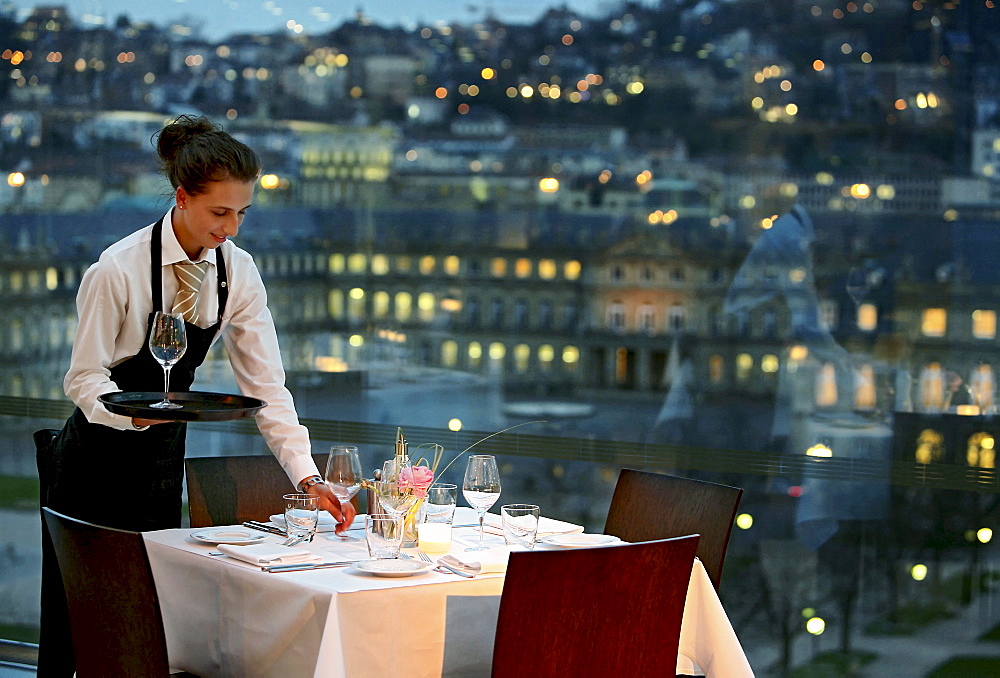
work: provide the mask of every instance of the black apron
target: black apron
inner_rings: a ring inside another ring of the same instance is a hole
[[[180,527],[186,423],[178,422],[156,424],[143,431],[121,430],[89,422],[78,406],[50,446],[37,454],[42,505],[75,518],[118,529],[144,531]],[[43,568],[42,617],[38,675],[71,676],[73,669],[68,620],[60,575],[43,521]],[[187,392],[192,385],[196,368],[201,365],[220,326],[229,292],[224,257],[217,248],[218,314],[216,324],[204,329],[186,322],[187,348],[181,360],[171,368],[170,391]],[[163,369],[144,345],[136,355],[124,360],[110,369],[112,379],[122,391],[159,391],[163,384]],[[162,310],[161,218],[153,227],[150,244],[152,310],[147,321],[147,338],[156,312]]]

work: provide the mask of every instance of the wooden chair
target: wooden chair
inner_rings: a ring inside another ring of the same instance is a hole
[[[296,491],[281,466],[272,455],[255,455],[189,458],[185,460],[190,523],[191,527],[204,527],[239,524],[247,520],[267,520],[269,516],[283,512],[282,495]],[[313,457],[321,473],[325,469],[327,454],[315,454]]]
[[[702,561],[717,591],[720,587],[723,565],[734,520],[743,490],[739,488],[697,480],[627,469],[621,469],[606,521],[604,532],[630,542],[649,541],[697,533],[701,535],[697,555]]]
[[[680,538],[610,547],[510,553],[501,600],[494,646],[492,675],[497,678],[530,676],[540,678],[579,675],[623,676],[674,675],[678,654],[680,627],[698,539],[698,534]]]
[[[43,515],[54,548],[66,594],[78,678],[169,676],[166,640],[156,589],[142,537],[139,533],[103,527],[71,518],[44,507]]]

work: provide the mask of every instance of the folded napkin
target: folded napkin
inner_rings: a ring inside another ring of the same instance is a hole
[[[239,560],[257,565],[297,564],[315,562],[324,562],[322,557],[304,549],[298,549],[271,544],[236,545],[221,544],[217,547],[223,553]]]
[[[328,512],[321,510],[319,513],[319,518],[317,526],[317,532],[333,532],[337,526],[337,522]],[[283,514],[270,515],[270,521],[283,529],[285,526],[285,520]]]
[[[481,551],[469,552],[453,552],[451,555],[462,562],[470,565],[478,562],[481,567],[481,573],[486,573],[505,572],[507,568],[508,560],[511,549],[507,547],[498,547]]]
[[[584,531],[584,527],[582,526],[549,518],[542,516],[539,520],[537,539],[562,534],[580,533]],[[501,515],[486,513],[484,520],[484,532],[492,534],[503,535]]]

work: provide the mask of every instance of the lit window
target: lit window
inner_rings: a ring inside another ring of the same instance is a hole
[[[568,280],[576,280],[579,278],[581,271],[581,265],[579,261],[572,260],[565,263],[564,266],[564,277]]]
[[[371,269],[374,274],[379,275],[386,275],[389,271],[388,258],[384,255],[373,255],[371,262]]]
[[[876,394],[874,372],[871,365],[864,365],[856,372],[855,381],[855,408],[859,410],[871,410],[875,408],[876,404]]]
[[[942,456],[943,442],[943,436],[939,433],[931,429],[924,429],[918,437],[915,453],[915,462],[925,464],[940,460]]]
[[[538,360],[541,366],[545,369],[551,368],[555,353],[553,347],[548,344],[544,344],[539,346],[537,354]]]
[[[780,364],[777,356],[773,354],[765,354],[761,360],[761,369],[764,373],[773,374],[778,372]]]
[[[491,360],[498,361],[503,360],[506,355],[506,348],[504,344],[500,342],[492,342],[489,347],[489,357]]]
[[[418,295],[417,302],[420,320],[424,322],[429,322],[433,320],[435,313],[436,300],[434,293],[424,292]]]
[[[970,386],[974,402],[984,411],[991,410],[994,404],[995,388],[995,381],[992,367],[988,364],[983,363],[977,366],[972,372],[970,380]]]
[[[859,305],[857,312],[857,324],[859,329],[863,331],[872,331],[876,329],[878,320],[878,314],[877,307],[871,303],[864,303]]]
[[[530,366],[530,359],[531,351],[529,345],[521,343],[515,346],[514,351],[514,356],[515,370],[519,373],[527,372]]]
[[[469,361],[469,367],[475,368],[480,366],[483,353],[481,343],[473,341],[468,346],[467,352]]]
[[[457,343],[453,340],[446,340],[441,347],[441,362],[443,367],[451,368],[455,367],[457,363],[458,351]]]
[[[748,353],[742,353],[737,356],[736,363],[736,377],[738,381],[745,381],[749,379],[754,362],[753,358]]]
[[[347,260],[347,268],[350,273],[363,273],[366,271],[367,259],[366,255],[359,253],[354,253],[349,256]]]
[[[550,259],[541,259],[538,264],[538,273],[540,278],[550,280],[556,277],[557,269],[555,262]]]
[[[58,271],[53,267],[51,267],[46,270],[46,289],[50,291],[55,290],[58,286]]]
[[[504,277],[507,273],[507,259],[497,257],[491,260],[491,273],[493,277]]]
[[[374,294],[372,300],[372,310],[374,318],[383,318],[387,317],[389,310],[390,297],[388,293],[384,291],[379,291]]]
[[[436,263],[434,256],[426,255],[428,256],[421,257],[419,261],[419,270],[421,274],[426,275],[432,274],[434,272]]]
[[[515,263],[515,275],[519,278],[526,278],[530,276],[532,271],[532,263],[530,259],[524,258],[518,258]]]
[[[398,292],[395,297],[395,316],[397,321],[402,322],[407,322],[410,318],[412,311],[412,297],[410,293],[404,292]]]
[[[564,363],[566,371],[574,371],[577,367],[579,363],[579,349],[574,346],[565,346],[562,351],[562,362]]]
[[[720,355],[712,355],[709,359],[709,377],[711,382],[715,384],[722,383],[724,378],[724,358]]]
[[[922,314],[921,329],[923,335],[930,337],[942,337],[946,335],[947,315],[946,309],[941,308],[929,308],[924,310]]]
[[[341,254],[332,254],[329,258],[328,264],[330,273],[342,273],[345,268],[345,257]]]
[[[445,258],[443,263],[443,267],[446,274],[452,276],[458,275],[460,271],[460,261],[459,257],[453,255]]]
[[[366,304],[364,291],[360,288],[353,288],[348,295],[348,317],[354,320],[364,320],[366,313]]]
[[[837,394],[836,371],[833,363],[825,363],[821,368],[817,376],[815,387],[815,402],[818,407],[831,407],[837,404]]]
[[[620,385],[627,383],[629,376],[629,351],[623,347],[618,347],[615,352],[615,382]]]
[[[918,385],[920,396],[920,405],[923,411],[940,411],[944,403],[944,374],[940,363],[932,362],[922,370],[919,378]]]
[[[991,469],[995,468],[995,439],[991,434],[984,432],[979,432],[974,434],[968,439],[967,454],[967,462],[969,466],[987,469]]]
[[[980,339],[994,339],[996,336],[996,312],[992,310],[975,310],[972,315],[973,324],[972,325],[972,333],[975,338]]]
[[[330,318],[337,319],[342,318],[344,313],[344,302],[343,291],[336,289],[329,291],[328,298],[328,314]]]

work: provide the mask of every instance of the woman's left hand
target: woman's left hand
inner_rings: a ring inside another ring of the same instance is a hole
[[[339,534],[347,530],[350,526],[356,514],[356,510],[351,502],[340,503],[328,485],[320,483],[306,488],[306,493],[319,498],[319,508],[330,513],[338,523],[335,532]]]

